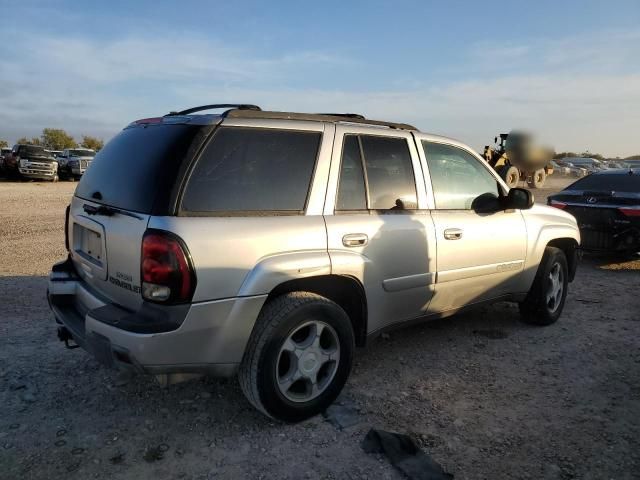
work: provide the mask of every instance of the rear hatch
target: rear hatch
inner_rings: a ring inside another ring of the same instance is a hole
[[[123,130],[98,153],[79,183],[71,203],[67,231],[71,258],[78,272],[93,293],[103,300],[132,310],[138,308],[143,301],[141,294],[140,263],[142,238],[152,215],[164,216],[173,214],[172,201],[187,163],[198,150],[210,129],[201,125],[179,124],[164,124],[161,119],[159,123],[135,123]]]

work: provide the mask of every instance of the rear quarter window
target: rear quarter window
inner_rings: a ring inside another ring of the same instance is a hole
[[[233,212],[266,212],[299,213],[304,211],[321,138],[320,132],[234,127],[221,127],[206,147],[190,175],[182,200],[181,210],[185,212],[211,214]]]

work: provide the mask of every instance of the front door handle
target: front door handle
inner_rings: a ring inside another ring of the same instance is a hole
[[[451,228],[449,229],[445,229],[444,232],[444,238],[448,240],[458,240],[462,238],[462,233],[464,232],[460,229],[456,228]]]
[[[352,234],[347,234],[342,237],[342,242],[345,247],[352,247],[365,246],[368,242],[368,237],[366,234],[358,233]]]

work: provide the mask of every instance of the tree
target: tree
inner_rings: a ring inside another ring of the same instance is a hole
[[[20,137],[16,142],[16,144],[24,144],[37,145],[41,145],[41,141],[40,138],[36,137],[31,137],[33,138],[29,139],[26,137]]]
[[[99,138],[87,135],[82,135],[82,141],[81,146],[85,148],[94,149],[97,153],[104,145],[104,141]]]
[[[7,148],[9,146],[7,141],[5,140],[0,140],[0,148]]]
[[[52,150],[63,150],[67,148],[72,148],[77,147],[77,144],[73,137],[63,130],[62,129],[44,128],[41,137],[43,146],[44,146]]]

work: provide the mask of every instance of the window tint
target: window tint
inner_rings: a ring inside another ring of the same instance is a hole
[[[367,209],[366,195],[363,170],[359,144],[357,136],[353,135],[345,136],[343,148],[340,174],[337,199],[336,210],[363,210]]]
[[[171,190],[182,161],[188,155],[193,144],[199,145],[202,126],[198,126],[162,124],[158,125],[138,126],[126,128],[105,145],[95,157],[90,168],[86,171],[77,187],[75,195],[81,198],[95,201],[94,193],[99,192],[102,199],[101,203],[120,208],[146,213],[151,213],[156,197]]]
[[[423,141],[437,209],[471,209],[475,199],[484,194],[491,194],[497,198],[499,194],[497,181],[485,167],[474,156],[459,148],[451,146]]]
[[[394,208],[398,199],[402,200],[406,208],[413,209],[417,208],[416,189],[414,176],[409,148],[406,139],[360,135],[364,155],[370,202],[370,209],[386,210]]]
[[[192,173],[185,191],[182,206],[184,210],[194,212],[266,211],[300,211],[304,210],[321,136],[320,132],[307,132],[267,129],[226,127],[219,129],[203,153]]]

